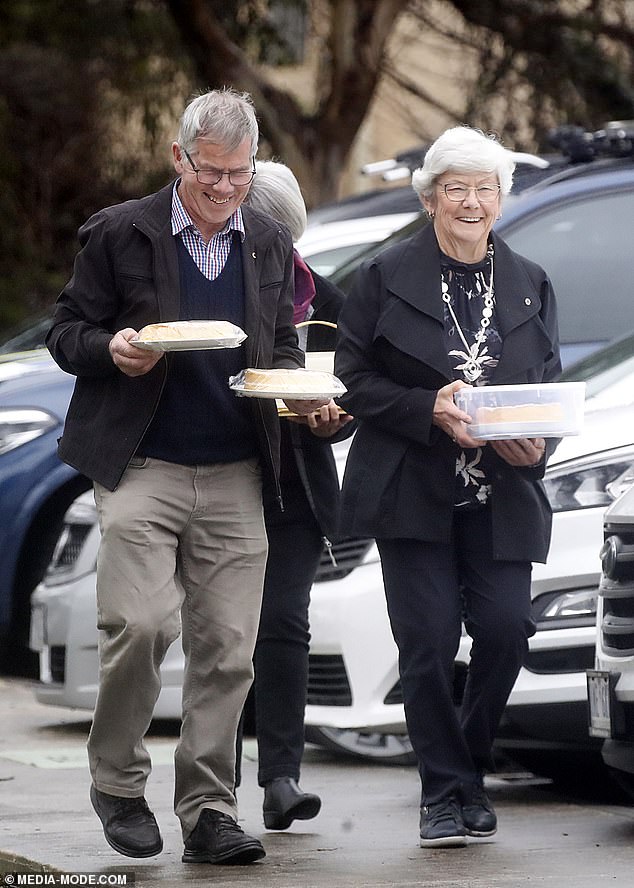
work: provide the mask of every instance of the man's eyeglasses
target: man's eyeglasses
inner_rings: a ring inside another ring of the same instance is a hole
[[[251,184],[256,172],[255,168],[248,170],[235,170],[225,171],[212,168],[199,169],[195,167],[192,159],[189,153],[181,146],[182,150],[190,164],[196,176],[199,183],[205,185],[214,185],[219,183],[224,176],[227,176],[229,183],[235,187],[245,186]]]
[[[499,196],[501,188],[499,184],[485,184],[475,187],[471,187],[460,184],[449,183],[440,186],[449,200],[453,202],[463,202],[468,196],[470,191],[474,191],[478,200],[483,203],[492,202]]]

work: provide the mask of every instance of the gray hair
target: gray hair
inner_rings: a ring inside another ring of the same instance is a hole
[[[249,138],[251,145],[251,156],[255,157],[258,145],[259,133],[255,110],[249,93],[239,93],[229,87],[210,91],[195,97],[187,106],[181,118],[178,139],[179,144],[190,153],[193,149],[196,139],[202,138],[222,146],[229,152],[236,150],[245,138]]]
[[[515,165],[512,152],[503,147],[494,135],[486,135],[481,130],[465,126],[458,126],[445,130],[427,150],[422,167],[415,170],[412,176],[412,187],[420,197],[430,198],[435,184],[440,175],[449,170],[466,173],[476,173],[481,172],[496,173],[501,189],[502,196],[508,194],[511,190]]]
[[[294,243],[298,241],[306,229],[307,217],[305,203],[297,180],[291,170],[285,164],[273,161],[257,160],[256,165],[256,174],[245,202],[253,208],[269,215],[289,229]]]

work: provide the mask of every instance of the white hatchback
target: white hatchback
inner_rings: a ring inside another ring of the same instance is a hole
[[[601,742],[587,735],[586,670],[594,664],[595,619],[604,511],[634,472],[634,340],[632,336],[587,358],[575,371],[588,385],[583,434],[563,440],[549,463],[545,485],[554,510],[553,537],[548,563],[534,566],[532,590],[537,632],[530,642],[529,655],[510,696],[496,742],[529,764],[532,752],[552,749],[598,751]],[[357,756],[395,762],[411,762],[412,755],[406,731],[398,673],[397,654],[387,618],[379,557],[373,540],[351,539],[335,545],[336,566],[325,556],[312,591],[310,663],[306,728],[308,740]],[[98,682],[95,589],[95,562],[99,538],[91,493],[83,495],[68,511],[64,529],[47,575],[33,596],[32,645],[40,653],[41,681],[35,693],[41,702],[90,710],[94,707]],[[179,719],[183,660],[179,642],[174,643],[162,667],[163,687],[154,716]],[[458,702],[468,666],[470,639],[464,635],[456,658],[455,689]],[[349,444],[343,442],[334,448],[341,473]]]
[[[421,211],[392,213],[367,217],[311,223],[296,244],[299,252],[313,270],[325,277],[329,277],[335,270],[361,253],[379,246],[389,235],[402,228],[420,215]]]

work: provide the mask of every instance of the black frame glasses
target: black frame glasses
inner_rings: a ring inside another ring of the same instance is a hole
[[[230,184],[235,187],[245,187],[251,183],[256,173],[255,166],[250,170],[233,170],[225,171],[213,169],[204,169],[196,168],[190,155],[186,149],[181,146],[182,150],[190,164],[199,184],[208,185],[217,185],[226,175]]]
[[[471,191],[474,191],[479,202],[486,203],[492,202],[499,196],[501,189],[500,184],[489,183],[478,186],[468,186],[458,183],[449,183],[438,186],[443,190],[446,197],[453,202],[463,202],[468,196]]]

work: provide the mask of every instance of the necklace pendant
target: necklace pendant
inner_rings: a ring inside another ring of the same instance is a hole
[[[476,363],[472,361],[467,364],[463,369],[463,373],[465,378],[467,382],[472,383],[476,381],[482,374],[482,370]]]

